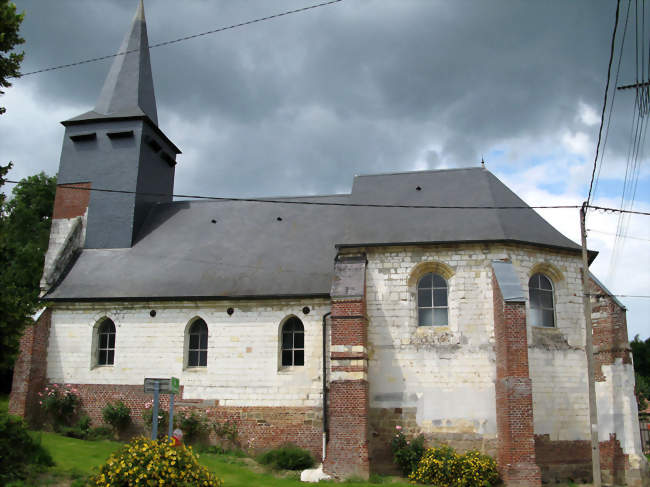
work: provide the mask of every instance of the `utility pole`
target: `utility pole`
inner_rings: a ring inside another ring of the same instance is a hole
[[[587,238],[585,221],[587,205],[585,201],[580,210],[580,221],[582,252],[582,274],[583,304],[586,328],[585,329],[586,340],[585,343],[585,351],[587,358],[587,367],[589,391],[589,420],[591,436],[593,483],[594,487],[601,487],[601,477],[599,447],[598,432],[598,418],[595,389],[594,370],[594,363],[591,309],[591,300],[589,290],[588,263],[588,259],[586,239]]]

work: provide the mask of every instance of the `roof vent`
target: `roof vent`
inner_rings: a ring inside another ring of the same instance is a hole
[[[107,136],[111,139],[116,139],[133,137],[134,133],[132,129],[128,131],[111,132],[107,132]]]
[[[75,142],[88,141],[95,140],[96,138],[96,134],[97,133],[94,132],[90,133],[84,133],[80,134],[72,135],[69,136],[70,139]]]
[[[416,189],[417,191],[421,191],[423,189],[419,186],[417,186]]]

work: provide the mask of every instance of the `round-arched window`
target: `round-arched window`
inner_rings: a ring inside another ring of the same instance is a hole
[[[204,320],[199,318],[192,323],[189,330],[189,340],[187,366],[190,367],[207,367],[208,336],[208,327]]]
[[[551,327],[555,327],[554,304],[554,299],[552,281],[542,273],[537,273],[530,277],[529,284],[530,312],[530,320],[532,326]]]
[[[446,280],[441,275],[434,273],[426,273],[418,280],[417,291],[418,326],[448,326],[448,289]]]

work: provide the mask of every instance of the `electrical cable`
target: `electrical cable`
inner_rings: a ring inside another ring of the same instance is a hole
[[[611,76],[611,70],[615,48],[616,33],[618,25],[620,6],[620,0],[617,0],[617,4],[615,18],[615,23],[613,31],[610,52],[610,56],[608,65],[607,78],[605,90],[603,106],[601,116],[599,132],[594,162],[594,166],[592,172],[588,195],[586,202],[589,208],[595,176],[602,134],[607,103],[608,94]]]
[[[330,1],[279,13],[215,29],[209,31],[203,32],[153,44],[148,46],[149,49],[168,45],[232,29],[293,14],[302,12],[344,1],[342,0],[330,0]],[[95,62],[116,57],[122,55],[137,51],[139,49],[134,49],[107,55],[88,59],[66,64],[36,70],[20,74],[19,78],[45,72],[57,70]]]
[[[650,243],[650,238],[646,238],[628,235],[621,235],[621,238],[638,240],[643,241],[649,241]],[[593,232],[611,236],[617,236],[617,234],[615,233],[608,232],[592,229],[587,229],[587,232]]]
[[[537,205],[531,206],[527,205],[509,206],[488,206],[470,205],[466,206],[456,205],[418,205],[396,204],[350,203],[315,201],[302,201],[274,198],[248,198],[226,197],[182,194],[156,193],[143,192],[74,186],[70,184],[56,185],[60,188],[87,191],[92,191],[122,194],[136,194],[142,196],[189,198],[203,200],[241,202],[252,202],[282,204],[328,206],[351,207],[401,208],[418,209],[461,209],[465,210],[486,209],[500,209],[504,210],[519,209],[579,209],[584,205]],[[615,208],[589,205],[589,208],[605,212],[619,212],[650,216],[650,212],[632,211]],[[19,184],[37,184],[12,180],[3,180],[2,183]]]
[[[628,5],[620,49],[619,50],[617,68],[612,99],[610,105],[609,112],[603,145],[603,149],[601,155],[594,184],[593,197],[595,199],[598,187],[600,175],[603,165],[603,161],[606,151],[608,137],[614,105],[618,84],[620,71],[623,55],[623,53],[628,25],[629,15],[631,8],[631,0],[628,0]],[[649,62],[649,71],[650,69],[650,60]],[[649,49],[649,56],[650,54],[650,47]]]

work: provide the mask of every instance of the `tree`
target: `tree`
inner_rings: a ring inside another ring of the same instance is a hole
[[[13,196],[9,201],[5,201],[4,195],[0,197],[0,291],[0,373],[5,376],[11,370],[18,351],[19,341],[25,326],[31,322],[31,316],[35,311],[38,303],[39,283],[42,272],[44,257],[49,241],[49,233],[57,178],[48,176],[42,173],[21,180],[12,191]],[[4,181],[4,177],[10,168],[11,164],[4,168],[0,168],[0,187]]]
[[[643,342],[637,333],[630,345],[632,350],[635,374],[637,399],[640,413],[647,407],[647,402],[650,401],[650,337]]]
[[[1,88],[6,88],[11,86],[9,78],[20,77],[19,68],[24,56],[24,52],[12,52],[15,46],[24,43],[24,39],[19,36],[19,27],[24,17],[24,13],[17,14],[15,4],[6,0],[0,0],[0,95],[4,94]],[[2,114],[7,110],[3,107],[0,107],[0,114]]]

